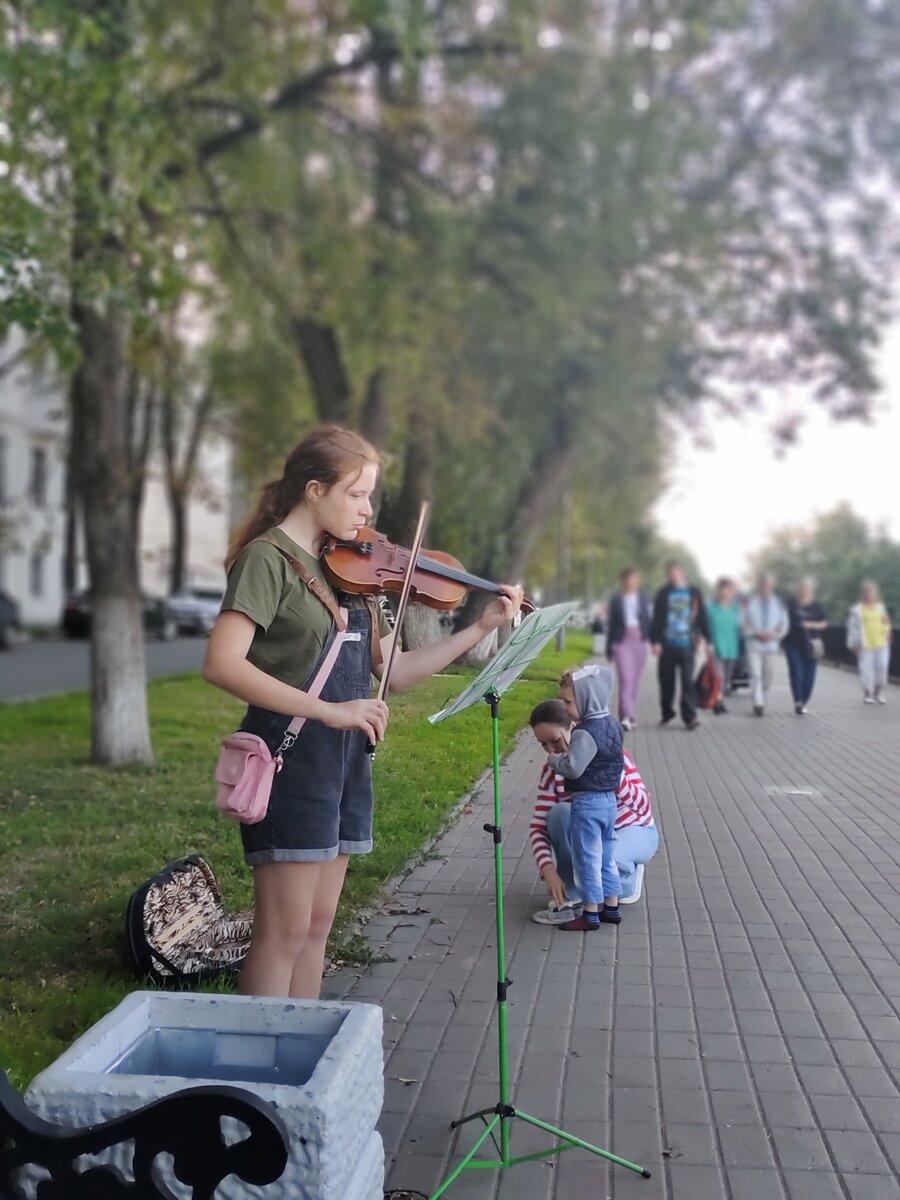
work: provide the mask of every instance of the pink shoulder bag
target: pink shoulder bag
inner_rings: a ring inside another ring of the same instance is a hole
[[[222,812],[242,823],[256,824],[266,816],[275,775],[282,769],[284,753],[293,745],[306,718],[295,717],[288,726],[281,744],[273,756],[265,741],[255,734],[239,731],[224,737],[215,775],[218,788],[216,803]],[[346,635],[338,629],[328,652],[306,694],[317,699],[330,675]],[[342,624],[346,630],[347,612],[341,608]]]

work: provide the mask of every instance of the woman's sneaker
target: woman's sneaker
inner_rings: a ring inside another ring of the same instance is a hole
[[[634,727],[634,723],[632,719],[628,717],[623,717],[620,723],[623,730],[627,731],[631,731]]]
[[[532,920],[536,923],[544,925],[558,925],[563,924],[581,915],[583,905],[579,902],[568,902],[561,906],[556,906],[551,902],[547,907],[532,914]]]
[[[644,865],[640,864],[636,867],[635,874],[635,886],[632,894],[627,897],[620,897],[619,904],[630,904],[639,900],[642,892],[642,884],[644,873]]]

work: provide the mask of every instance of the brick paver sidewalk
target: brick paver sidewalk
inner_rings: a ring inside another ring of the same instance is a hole
[[[643,690],[640,728],[626,738],[652,793],[663,844],[646,872],[643,899],[623,910],[623,925],[583,937],[536,925],[528,915],[546,902],[526,838],[540,754],[528,735],[504,767],[504,833],[512,1098],[525,1110],[649,1167],[649,1181],[578,1150],[506,1171],[466,1171],[447,1193],[448,1198],[538,1200],[899,1200],[900,1191],[900,689],[892,689],[888,708],[864,707],[852,673],[824,668],[807,718],[794,716],[782,670],[764,719],[753,719],[746,692],[729,702],[729,715],[705,717],[700,731],[656,727],[655,683],[648,671]],[[390,1187],[430,1192],[473,1142],[476,1124],[452,1139],[447,1124],[460,1114],[496,1103],[495,950],[492,844],[481,826],[491,818],[491,788],[485,784],[424,863],[409,874],[367,930],[371,943],[394,958],[355,976],[345,972],[326,981],[326,993],[383,1004],[386,1029],[386,1102],[382,1121]],[[513,1123],[513,1153],[527,1153],[553,1143],[523,1123]]]

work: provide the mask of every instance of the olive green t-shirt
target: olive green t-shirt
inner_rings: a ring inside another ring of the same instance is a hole
[[[311,673],[333,626],[333,619],[324,605],[298,577],[286,559],[273,545],[255,542],[243,548],[229,572],[221,611],[238,611],[248,616],[257,626],[247,657],[252,664],[278,680],[300,688]],[[334,594],[319,561],[298,545],[280,529],[274,528],[261,535],[275,542],[310,570]],[[343,597],[343,604],[365,606],[363,597]],[[382,637],[391,631],[382,615],[379,622]]]

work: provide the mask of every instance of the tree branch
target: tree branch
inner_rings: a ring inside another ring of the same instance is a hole
[[[197,146],[195,159],[202,164],[234,148],[263,129],[266,116],[300,108],[313,102],[334,79],[351,76],[371,65],[396,61],[405,53],[397,44],[379,39],[372,41],[366,49],[345,63],[334,61],[320,65],[284,85],[263,107],[259,115],[245,111],[237,124],[205,139]],[[500,41],[479,41],[444,45],[422,57],[456,58],[511,54],[515,52],[516,46]],[[172,163],[163,173],[169,178],[179,178],[186,169],[184,163]]]

